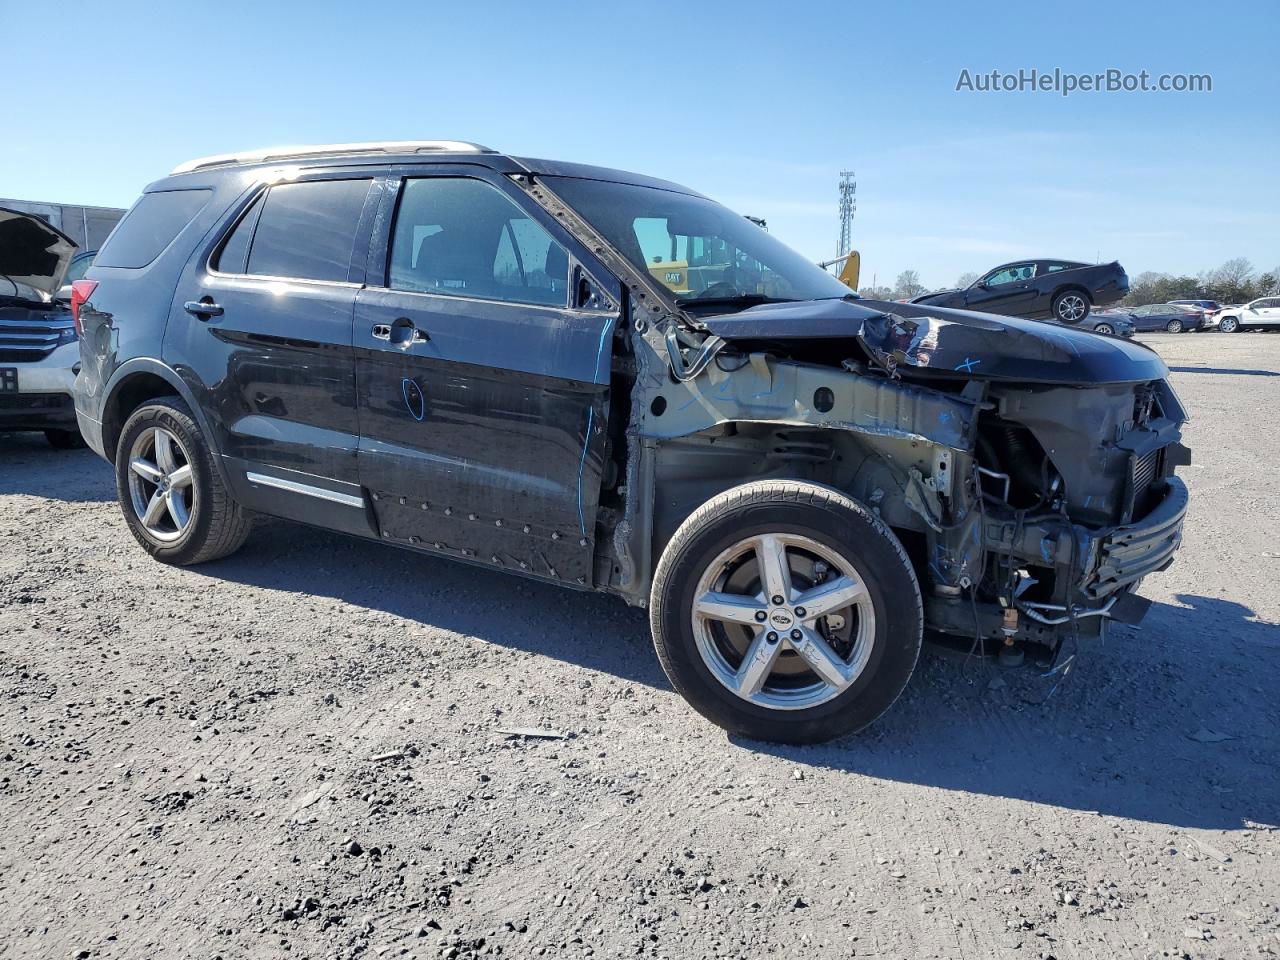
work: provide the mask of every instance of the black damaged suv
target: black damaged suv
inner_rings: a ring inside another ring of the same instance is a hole
[[[123,516],[138,542],[160,561],[188,565],[226,555],[244,543],[254,514],[267,514],[576,588],[605,591],[649,609],[656,650],[675,687],[711,721],[756,738],[806,743],[862,727],[888,708],[909,681],[925,634],[1051,663],[1116,620],[1135,621],[1146,610],[1136,586],[1171,562],[1180,540],[1188,493],[1173,468],[1189,460],[1179,434],[1185,415],[1158,355],[1139,344],[1062,327],[935,306],[865,301],[748,220],[681,186],[619,171],[508,156],[460,141],[415,141],[262,151],[191,161],[148,188],[106,244],[73,299],[83,358],[75,389],[78,421],[90,446],[114,464]]]

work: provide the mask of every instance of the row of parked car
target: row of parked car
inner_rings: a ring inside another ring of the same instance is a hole
[[[1178,333],[1216,330],[1225,333],[1276,328],[1280,327],[1280,297],[1272,296],[1257,299],[1247,304],[1224,305],[1212,300],[1178,300],[1132,308],[1116,308],[1097,311],[1090,315],[1090,323],[1098,332],[1128,336],[1135,332],[1159,332]]]

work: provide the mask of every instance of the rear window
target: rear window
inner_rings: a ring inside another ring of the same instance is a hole
[[[194,190],[164,191],[144,194],[116,227],[96,259],[96,266],[130,268],[141,268],[151,263],[208,202],[212,191],[207,189]]]
[[[371,183],[370,178],[326,181],[309,181],[277,185],[268,191],[250,241],[246,236],[248,251],[246,272],[254,275],[331,281],[347,280],[359,220]],[[233,250],[242,238],[233,234],[227,248]],[[232,261],[225,250],[219,267]],[[245,225],[251,217],[241,221]]]

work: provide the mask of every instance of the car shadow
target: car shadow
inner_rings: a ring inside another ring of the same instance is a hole
[[[71,450],[54,450],[40,432],[0,433],[0,495],[23,494],[66,502],[103,502],[116,499],[111,466],[86,448]]]
[[[1231,368],[1224,368],[1201,366],[1172,366],[1168,369],[1174,372],[1185,373],[1204,373],[1226,375],[1236,375],[1270,377],[1280,376],[1280,372],[1266,370]]]
[[[1280,686],[1280,658],[1257,656],[1280,645],[1280,629],[1258,620],[1251,609],[1222,599],[1183,594],[1175,604],[1154,604],[1142,628],[1116,627],[1105,641],[1082,645],[1069,671],[1045,677],[1036,668],[1005,668],[977,659],[962,662],[926,653],[904,695],[886,716],[864,732],[820,746],[792,747],[728,737],[735,748],[852,774],[1186,827],[1236,829],[1251,821],[1275,822],[1280,816],[1274,712],[1269,692]],[[585,593],[281,522],[267,521],[239,554],[191,571],[269,589],[323,595],[662,689],[671,689],[652,651],[646,614],[608,596]]]
[[[1081,646],[1069,673],[1045,676],[1033,669],[1003,669],[989,660],[958,663],[949,657],[925,657],[895,709],[867,731],[819,747],[789,747],[731,738],[738,747],[848,773],[978,795],[997,795],[1084,812],[1186,827],[1241,830],[1254,823],[1280,824],[1280,752],[1273,695],[1280,678],[1280,626],[1259,620],[1251,609],[1228,600],[1186,594],[1175,597],[1179,604],[1154,604],[1140,628],[1115,626],[1107,641]]]
[[[670,689],[650,642],[647,613],[606,595],[570,589],[455,560],[440,558],[282,521],[261,518],[244,548],[228,558],[188,569],[193,573],[268,589],[328,597],[501,645],[558,659],[656,688]]]

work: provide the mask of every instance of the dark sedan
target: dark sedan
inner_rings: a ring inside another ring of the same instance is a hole
[[[1176,303],[1164,303],[1141,306],[1124,313],[1133,323],[1138,332],[1165,331],[1171,333],[1203,330],[1205,326],[1205,312],[1198,308]]]
[[[1064,260],[1023,260],[996,267],[966,289],[939,292],[916,298],[913,302],[1037,319],[1052,319],[1074,325],[1083,322],[1093,306],[1105,306],[1121,299],[1129,292],[1129,282],[1126,272],[1118,262],[1094,265]]]

